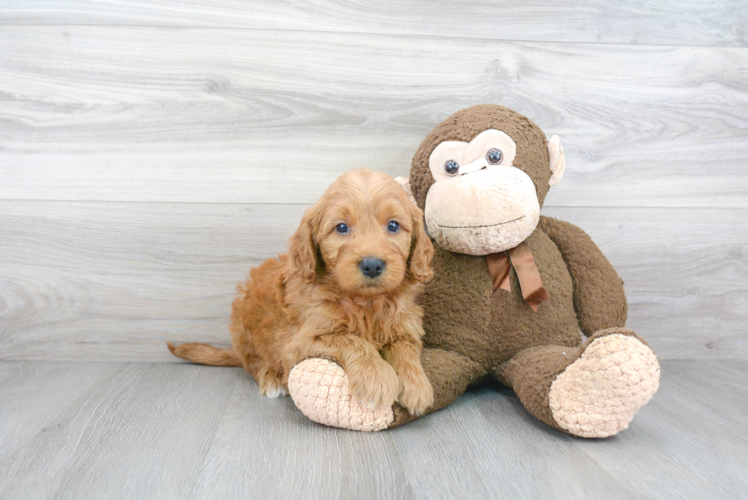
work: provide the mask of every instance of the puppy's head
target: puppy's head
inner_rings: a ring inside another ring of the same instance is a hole
[[[404,282],[423,282],[431,276],[430,262],[434,253],[432,243],[424,231],[422,211],[412,203],[400,185],[386,174],[360,169],[341,175],[328,189],[319,201],[306,211],[299,227],[290,242],[290,256],[297,273],[311,282],[323,277],[345,292],[357,296],[372,296],[387,293],[396,289]]]

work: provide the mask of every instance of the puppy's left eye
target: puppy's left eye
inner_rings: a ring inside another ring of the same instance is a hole
[[[336,226],[336,231],[340,234],[346,234],[349,232],[349,228],[345,223],[341,223]]]
[[[389,232],[392,233],[397,233],[400,229],[400,225],[398,222],[394,221],[390,221],[387,227]]]

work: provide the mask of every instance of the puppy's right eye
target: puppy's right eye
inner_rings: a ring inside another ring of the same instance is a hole
[[[346,234],[350,231],[349,230],[348,226],[344,223],[341,223],[336,226],[336,231],[340,234]]]

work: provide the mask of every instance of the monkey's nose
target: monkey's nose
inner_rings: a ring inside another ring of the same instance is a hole
[[[366,276],[370,278],[374,278],[380,275],[384,270],[385,264],[382,260],[375,257],[366,257],[360,262],[359,266],[362,273]]]
[[[466,165],[460,166],[459,170],[460,176],[476,172],[487,168],[487,164],[485,159],[480,159]]]

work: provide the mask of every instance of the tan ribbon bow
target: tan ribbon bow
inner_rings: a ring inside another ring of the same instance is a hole
[[[504,252],[486,255],[487,267],[493,281],[493,290],[500,288],[506,291],[511,291],[510,282],[510,267],[514,267],[517,274],[523,298],[533,310],[537,311],[539,305],[550,297],[544,287],[530,248],[524,241],[516,247]]]

